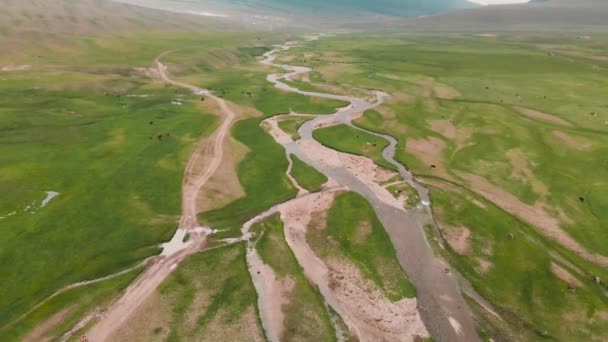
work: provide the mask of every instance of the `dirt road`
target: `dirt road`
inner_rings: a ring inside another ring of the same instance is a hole
[[[88,340],[92,342],[107,341],[113,332],[117,330],[175,269],[186,257],[201,250],[205,247],[208,234],[212,233],[210,229],[201,227],[197,219],[197,197],[203,187],[219,168],[223,158],[223,145],[226,141],[230,127],[236,118],[236,114],[223,99],[213,95],[210,91],[191,85],[175,81],[170,78],[166,66],[159,60],[168,53],[164,53],[155,60],[156,71],[162,81],[175,86],[187,89],[198,95],[204,96],[216,102],[221,110],[222,122],[220,126],[210,138],[198,143],[186,166],[183,185],[182,214],[176,236],[172,241],[164,245],[164,251],[161,255],[153,259],[152,263],[136,281],[131,285],[120,299],[101,315],[100,319],[87,334]],[[185,243],[182,238],[187,231],[191,238]],[[205,163],[201,165],[203,159]]]

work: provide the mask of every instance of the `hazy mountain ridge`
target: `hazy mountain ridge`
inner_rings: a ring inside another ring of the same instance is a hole
[[[377,0],[373,1],[359,0],[334,0],[330,1],[320,0],[226,0],[228,2],[238,5],[262,9],[266,8],[273,9],[279,9],[289,11],[316,12],[326,15],[333,15],[352,12],[369,13],[393,16],[412,16],[444,12],[459,9],[476,7],[474,4],[465,0]]]
[[[518,4],[495,6],[486,6],[474,9],[459,11],[403,21],[399,24],[394,21],[385,23],[386,27],[395,26],[409,30],[443,32],[476,31],[568,31],[576,30],[585,31],[607,31],[606,18],[608,18],[608,1],[600,0],[538,0],[525,4]]]

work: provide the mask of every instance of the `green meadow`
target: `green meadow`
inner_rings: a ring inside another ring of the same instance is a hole
[[[159,244],[169,239],[176,228],[181,209],[181,190],[183,170],[194,143],[213,132],[219,123],[216,114],[202,109],[200,98],[180,89],[163,85],[145,76],[140,68],[151,66],[155,57],[165,50],[186,48],[180,58],[221,52],[237,57],[216,67],[224,67],[255,59],[260,50],[252,48],[258,40],[253,34],[195,35],[182,32],[153,34],[149,32],[118,37],[75,38],[63,49],[53,49],[43,46],[33,47],[24,54],[24,62],[32,55],[37,55],[36,66],[39,70],[0,73],[0,194],[0,229],[4,237],[0,243],[0,273],[4,282],[0,292],[0,328],[12,336],[23,324],[36,325],[28,316],[25,320],[15,321],[36,304],[66,285],[105,276],[126,269],[159,252]],[[63,301],[48,302],[47,312],[57,311],[69,304]],[[47,191],[55,191],[61,193],[42,208]],[[264,134],[255,121],[252,132]],[[122,289],[117,285],[115,291],[104,292],[107,297]],[[247,121],[241,130],[248,132]]]
[[[300,186],[309,191],[314,192],[318,191],[322,189],[322,185],[326,183],[328,179],[325,175],[317,171],[317,170],[305,163],[296,156],[294,155],[289,156],[292,160],[293,165],[291,173]]]
[[[462,35],[446,37],[396,35],[376,36],[341,36],[319,40],[300,50],[290,52],[301,64],[315,68],[314,82],[347,85],[384,90],[392,95],[385,104],[365,113],[355,124],[367,129],[392,135],[399,141],[396,157],[431,187],[434,213],[441,229],[439,237],[429,230],[429,237],[445,245],[444,255],[494,307],[504,321],[497,320],[477,305],[472,304],[485,323],[480,325],[485,337],[516,339],[596,340],[606,334],[605,269],[584,259],[546,235],[530,221],[530,212],[554,220],[561,234],[568,234],[592,254],[608,255],[608,203],[604,194],[608,188],[608,112],[605,94],[608,90],[608,63],[591,57],[608,53],[602,44],[608,37],[597,35],[592,43],[578,40],[573,35],[535,35],[522,33],[489,38]],[[348,152],[367,155],[381,165],[374,154],[361,152],[366,143],[353,141],[353,134],[339,134],[343,126],[317,130],[315,138],[324,144]],[[466,246],[456,246],[456,242],[465,229]],[[600,285],[592,281],[596,275],[603,281]]]
[[[272,206],[295,196],[296,192],[286,175],[288,164],[283,148],[261,127],[261,123],[266,117],[293,112],[315,114],[333,113],[335,109],[346,105],[342,101],[313,98],[276,89],[266,80],[266,76],[272,69],[262,67],[255,61],[250,61],[234,68],[224,68],[210,72],[200,73],[182,77],[184,81],[214,90],[215,93],[232,102],[254,110],[262,114],[257,117],[243,119],[235,124],[232,129],[232,136],[250,150],[237,168],[239,180],[246,194],[243,198],[238,199],[222,208],[199,214],[200,219],[211,226],[226,230],[217,237],[232,236],[238,234],[243,223]]]

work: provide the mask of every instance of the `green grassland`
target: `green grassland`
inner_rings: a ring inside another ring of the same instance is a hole
[[[259,66],[255,61],[248,61],[238,66],[198,74],[195,69],[187,69],[194,75],[181,77],[182,80],[211,89],[229,101],[254,109],[263,114],[259,117],[244,119],[236,123],[232,130],[232,136],[248,148],[249,152],[237,168],[238,177],[246,195],[222,208],[200,214],[200,220],[214,227],[226,230],[217,237],[235,236],[243,223],[273,205],[295,196],[296,190],[285,175],[288,165],[284,150],[261,126],[261,122],[268,117],[293,111],[303,113],[317,114],[332,113],[336,108],[344,106],[345,102],[310,97],[281,91],[275,88],[266,80],[266,76],[272,69]]]
[[[335,333],[331,324],[329,314],[319,293],[308,281],[304,275],[302,269],[285,240],[282,222],[279,215],[277,214],[253,226],[252,229],[258,237],[256,241],[256,248],[264,262],[274,270],[279,278],[291,278],[295,283],[293,290],[288,295],[289,303],[285,304],[283,311],[285,315],[284,328],[284,335],[280,340],[291,341],[299,341],[303,340],[316,341],[335,341]]]
[[[12,322],[37,303],[66,285],[115,273],[159,252],[158,244],[169,239],[177,225],[181,208],[181,185],[184,166],[195,142],[212,132],[218,124],[215,114],[201,110],[200,99],[184,90],[163,85],[144,76],[133,68],[150,66],[155,57],[165,50],[186,47],[191,56],[200,56],[222,48],[237,59],[217,66],[226,67],[254,58],[260,51],[251,48],[257,40],[253,33],[209,36],[167,31],[156,35],[151,32],[139,35],[87,38],[64,38],[70,42],[61,48],[34,47],[21,53],[25,57],[38,55],[34,68],[39,70],[0,73],[0,170],[0,218],[0,229],[4,237],[0,243],[0,273],[4,282],[0,292],[0,327]],[[47,190],[61,193],[44,208],[39,208]],[[265,135],[256,122],[251,130],[244,121],[242,131]],[[52,308],[59,311],[67,303],[61,302]],[[35,212],[25,211],[32,203]],[[183,105],[171,104],[178,98]]]
[[[475,289],[493,304],[506,322],[506,326],[495,321],[489,325],[505,336],[516,339],[598,340],[607,333],[605,285],[592,283],[593,276],[607,278],[606,270],[581,258],[540,233],[538,229],[479,196],[479,185],[471,180],[471,174],[483,177],[495,188],[513,195],[520,204],[544,209],[550,217],[558,218],[561,228],[591,252],[608,255],[608,203],[604,194],[608,188],[608,108],[604,93],[608,92],[608,63],[592,56],[607,56],[606,36],[595,35],[590,41],[579,40],[572,35],[544,36],[520,33],[490,39],[470,36],[431,37],[395,35],[382,37],[340,36],[311,43],[308,49],[290,52],[299,57],[304,52],[314,52],[314,57],[299,58],[300,63],[317,69],[316,81],[378,89],[389,92],[392,96],[384,105],[366,113],[356,124],[370,130],[394,135],[399,141],[396,157],[423,179],[442,185],[431,189],[437,219],[442,227],[465,227],[471,231],[471,250],[463,255],[449,248],[446,256],[473,285]],[[573,291],[550,270],[552,261],[571,272],[579,282]],[[516,110],[518,106],[542,112],[549,116],[526,114]],[[491,265],[488,271],[482,271],[480,257]],[[442,237],[448,241],[448,231],[442,231]],[[486,203],[484,209],[473,202]],[[342,139],[332,139],[332,146]],[[448,190],[455,187],[462,192]]]
[[[300,117],[291,117],[287,118],[279,119],[278,123],[279,127],[283,131],[291,136],[292,140],[296,141],[296,140],[300,139],[300,134],[299,136],[298,130],[301,126],[305,122],[310,120],[310,118]]]
[[[493,324],[500,327],[500,323],[506,323],[510,328],[487,329],[490,336],[498,334],[513,339],[518,335],[528,340],[543,338],[576,341],[598,341],[608,333],[608,325],[603,314],[608,308],[608,301],[603,293],[604,289],[593,282],[591,274],[579,271],[554,259],[550,253],[556,246],[546,245],[532,227],[513,217],[487,202],[483,208],[470,202],[470,197],[457,192],[450,192],[433,189],[434,212],[444,227],[444,234],[449,234],[450,227],[466,227],[471,230],[470,249],[464,254],[456,252],[448,245],[444,254],[451,264],[456,266],[482,296],[491,302],[504,321],[497,323],[494,317]],[[552,262],[567,270],[576,280],[567,282],[559,278],[551,269]],[[482,264],[488,265],[484,271]]]
[[[302,187],[309,191],[314,192],[321,190],[323,184],[327,182],[328,178],[323,174],[317,171],[317,170],[305,163],[296,156],[294,155],[289,156],[292,160],[293,166],[291,172],[292,175],[298,183]]]
[[[337,125],[318,129],[313,132],[313,138],[322,144],[338,151],[353,154],[365,156],[370,158],[378,165],[391,170],[395,170],[395,167],[384,159],[381,152],[388,146],[389,142],[384,139],[365,132],[360,131],[355,128],[350,127],[346,125]]]
[[[397,301],[403,298],[413,298],[417,293],[396,259],[396,253],[389,237],[370,204],[361,196],[351,191],[337,196],[329,212],[327,220],[327,228],[321,230],[312,228],[307,231],[307,238],[310,244],[318,255],[323,258],[345,258],[357,266],[367,278],[374,282],[386,295],[391,301]],[[326,242],[330,239],[337,241],[337,248],[331,246]]]

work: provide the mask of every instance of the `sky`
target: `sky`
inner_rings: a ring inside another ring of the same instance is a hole
[[[470,0],[470,1],[484,5],[500,4],[519,3],[525,3],[529,1],[527,0]]]

